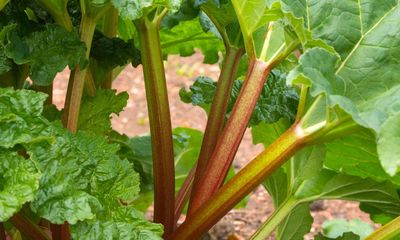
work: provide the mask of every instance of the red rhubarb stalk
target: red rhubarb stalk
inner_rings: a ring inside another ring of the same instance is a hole
[[[177,230],[171,238],[177,240],[196,239],[210,228],[249,193],[260,184],[278,168],[297,152],[305,146],[305,138],[298,124],[295,124],[289,129],[238,173],[215,194],[192,214],[193,217],[188,218]]]

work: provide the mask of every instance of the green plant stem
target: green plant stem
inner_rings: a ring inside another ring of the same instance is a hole
[[[144,77],[149,116],[152,145],[153,166],[154,176],[154,221],[164,225],[164,236],[167,240],[174,229],[175,182],[174,171],[174,159],[173,148],[172,131],[166,81],[161,48],[160,45],[159,26],[162,18],[161,15],[156,15],[155,19],[151,21],[145,17],[135,22],[139,35],[141,50],[141,54]]]
[[[273,213],[263,225],[252,235],[251,239],[254,240],[262,240],[267,239],[267,238],[272,232],[285,218],[297,205],[299,203],[294,199],[288,199],[280,206]]]
[[[37,240],[49,240],[51,239],[46,233],[42,231],[42,229],[33,222],[31,221],[25,216],[21,213],[14,215],[10,220],[13,225],[28,239]]]
[[[240,171],[192,215],[196,217],[189,217],[177,230],[171,238],[175,240],[180,240],[195,239],[210,228],[241,200],[260,184],[288,159],[305,146],[305,138],[299,130],[299,127],[296,123],[283,134],[273,143]]]
[[[305,107],[307,99],[308,92],[308,88],[310,88],[304,84],[302,86],[301,84],[300,98],[299,100],[298,109],[296,117],[296,121],[298,121],[302,118],[305,113]]]
[[[103,32],[107,37],[112,38],[116,36],[117,35],[118,17],[118,11],[113,6],[107,13],[104,18],[103,28]],[[102,87],[106,89],[111,89],[113,77],[113,73],[112,70],[106,74],[103,82]]]
[[[6,240],[6,234],[5,229],[3,223],[0,222],[0,240]]]
[[[207,166],[208,161],[215,148],[218,139],[224,127],[225,117],[230,98],[232,88],[236,75],[240,61],[240,59],[244,53],[243,49],[241,49],[234,47],[228,47],[226,51],[226,55],[222,66],[221,73],[218,80],[216,92],[211,107],[200,152],[195,172],[192,171],[187,177],[178,194],[176,201],[176,214],[179,217],[181,211],[186,203],[188,196],[191,192],[189,188],[193,187],[193,182],[198,182],[201,178]]]
[[[66,101],[64,109],[64,125],[72,132],[77,132],[79,114],[81,102],[82,97],[85,84],[86,75],[88,67],[85,69],[80,69],[80,66],[77,66],[75,70],[71,72],[68,88]],[[87,48],[86,53],[86,58],[89,58],[91,45],[96,25],[96,21],[95,20],[85,16],[83,16],[80,30],[81,40],[85,43]]]
[[[383,226],[378,229],[366,238],[365,240],[393,240],[398,239],[398,238],[400,235],[400,216]]]
[[[223,182],[229,169],[241,141],[250,119],[259,96],[261,92],[266,79],[271,69],[265,62],[258,60],[250,62],[249,70],[240,93],[225,127],[217,143],[214,151],[209,161],[203,176],[200,181],[193,185],[192,196],[190,200],[189,217],[194,212],[219,189]]]

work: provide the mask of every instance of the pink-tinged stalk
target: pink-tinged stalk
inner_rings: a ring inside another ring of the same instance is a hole
[[[78,128],[78,124],[81,102],[83,94],[85,83],[86,75],[89,67],[82,69],[78,65],[71,73],[69,81],[66,100],[64,110],[63,123],[71,132],[75,133]],[[86,45],[86,58],[89,58],[94,32],[96,27],[96,20],[86,16],[83,16],[80,31],[81,39]]]
[[[223,129],[225,122],[225,117],[231,96],[231,92],[241,58],[245,50],[234,47],[227,47],[226,53],[219,78],[217,84],[216,92],[212,103],[207,123],[197,164],[187,177],[180,189],[176,199],[175,216],[177,221],[190,195],[193,184],[193,182],[198,182],[201,178],[206,169],[208,161],[216,146],[219,137]]]
[[[171,239],[178,240],[196,239],[209,229],[242,199],[260,184],[278,168],[297,152],[305,146],[305,138],[301,133],[297,124],[295,124],[282,135],[273,143],[240,171],[215,194],[192,214],[177,230],[174,234]]]
[[[174,208],[175,204],[175,189],[174,160],[172,131],[166,81],[159,35],[159,26],[162,16],[158,20],[150,21],[145,17],[135,22],[138,31],[141,47],[141,54],[149,116],[152,147],[153,166],[154,178],[154,221],[164,225],[164,238],[168,239],[170,234],[173,232],[175,224],[174,218],[175,214]]]
[[[219,79],[217,84],[217,88],[210,111],[204,135],[197,165],[196,172],[193,184],[196,187],[203,176],[210,158],[216,147],[219,138],[224,127],[226,113],[229,103],[232,89],[240,61],[240,59],[243,54],[243,49],[228,48]]]
[[[23,214],[20,213],[15,215],[10,219],[11,222],[22,234],[23,235],[29,239],[42,240],[50,240],[51,238],[38,226],[33,222],[23,215]]]
[[[189,217],[207,200],[219,189],[223,182],[234,158],[254,109],[264,84],[272,66],[268,65],[263,61],[259,60],[255,60],[250,63],[249,70],[237,100],[230,116],[220,138],[219,138],[214,151],[208,163],[201,180],[194,184],[192,192],[192,197],[190,200]]]

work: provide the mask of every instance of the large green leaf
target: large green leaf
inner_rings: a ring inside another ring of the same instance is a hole
[[[296,17],[304,19],[304,24],[308,30],[312,32],[313,37],[323,39],[334,48],[341,56],[344,60],[353,51],[355,46],[363,41],[375,28],[379,27],[385,19],[394,9],[397,4],[397,0],[389,0],[384,2],[371,0],[348,1],[334,0],[301,0],[297,1],[289,0],[280,0],[283,8],[287,11],[291,11]]]
[[[117,94],[115,90],[103,90],[99,89],[101,90],[96,91],[96,96],[93,97],[89,96],[84,97],[81,107],[80,112],[78,127],[79,130],[87,132],[96,134],[103,135],[111,131],[111,113],[119,114],[123,109],[126,106],[129,95],[126,92]]]
[[[223,51],[224,47],[221,40],[214,34],[210,32],[204,32],[197,18],[192,20],[186,21],[181,22],[176,26],[171,29],[162,28],[160,33],[161,43],[164,55],[174,54],[178,54],[181,56],[189,56],[195,53],[195,50],[198,49],[204,54],[204,63],[216,63],[219,58],[219,52]]]
[[[33,200],[39,188],[39,181],[41,174],[33,162],[29,159],[25,159],[21,156],[18,155],[18,153],[3,149],[0,146],[0,222],[5,222],[22,208],[25,203]]]
[[[300,60],[300,66],[291,73],[289,79],[293,82],[312,84],[311,93],[315,96],[322,93],[327,94],[331,106],[337,105],[350,114],[358,124],[374,130],[379,140],[378,142],[379,156],[385,171],[394,176],[400,167],[400,161],[391,148],[386,147],[388,142],[395,143],[399,141],[395,127],[398,122],[395,117],[400,111],[399,105],[400,89],[399,71],[397,60],[400,56],[400,27],[396,22],[400,15],[400,7],[396,1],[388,1],[384,4],[368,1],[361,1],[359,5],[355,6],[354,10],[358,10],[358,31],[345,31],[352,36],[342,37],[348,39],[355,39],[343,45],[341,40],[338,44],[342,46],[348,45],[345,50],[337,49],[342,55],[341,61],[335,56],[321,49],[313,49],[305,53]],[[322,7],[332,10],[337,10],[332,4],[321,1]],[[323,24],[319,26],[321,32],[330,30],[331,26]],[[338,15],[333,13],[331,21],[336,23],[340,22]],[[373,14],[368,10],[374,8]],[[338,35],[335,39],[341,39]]]
[[[48,24],[44,31],[33,32],[33,33],[27,36],[21,36],[19,32],[15,29],[9,32],[7,38],[8,42],[5,46],[5,55],[16,63],[19,64],[31,64],[30,75],[31,79],[38,85],[48,85],[52,83],[57,72],[61,72],[66,66],[73,68],[79,64],[84,67],[85,59],[85,45],[81,42],[76,34],[72,32],[69,32],[59,25]]]
[[[152,224],[144,220],[143,215],[134,209],[132,203],[137,197],[139,190],[139,176],[134,170],[133,166],[128,160],[120,158],[117,154],[119,146],[115,144],[109,144],[107,139],[96,135],[88,135],[82,131],[77,134],[71,134],[58,123],[51,123],[41,116],[46,95],[29,91],[16,91],[9,89],[0,89],[0,128],[5,129],[14,129],[17,134],[6,136],[1,136],[0,173],[0,209],[4,209],[4,215],[0,215],[2,220],[7,218],[19,210],[24,202],[31,201],[30,207],[38,216],[46,219],[53,223],[61,224],[66,221],[72,224],[73,235],[88,239],[109,239],[109,235],[116,239],[144,239],[147,235],[151,239],[159,239],[162,233],[161,226]],[[25,160],[20,154],[30,158]],[[4,196],[6,202],[1,201]]]

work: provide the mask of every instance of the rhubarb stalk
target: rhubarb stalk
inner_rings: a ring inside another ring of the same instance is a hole
[[[217,84],[216,92],[212,103],[202,144],[196,168],[189,173],[177,196],[175,214],[178,219],[181,212],[190,194],[193,182],[198,182],[202,177],[212,153],[214,150],[218,139],[222,131],[224,126],[226,113],[229,103],[232,88],[237,72],[240,60],[245,50],[238,48],[229,46],[227,48],[225,58],[223,62],[221,72]]]
[[[225,128],[216,145],[215,150],[209,161],[203,176],[193,187],[193,194],[190,202],[189,217],[208,199],[219,189],[223,182],[230,167],[248,124],[259,96],[261,92],[266,79],[272,67],[263,61],[259,60],[255,60],[250,63],[249,70],[239,95],[232,112],[228,120]]]
[[[207,201],[196,210],[192,215],[196,217],[189,217],[177,230],[171,238],[177,240],[195,239],[210,228],[231,209],[263,181],[292,156],[306,145],[306,138],[303,134],[299,124],[295,124],[282,135],[273,143],[240,171],[215,194]]]
[[[135,22],[139,34],[141,49],[141,54],[149,116],[152,146],[154,179],[154,221],[164,225],[164,237],[167,238],[174,230],[175,181],[174,172],[174,159],[173,148],[172,131],[166,82],[159,32],[160,22],[164,14],[154,16],[153,20],[144,17]]]

